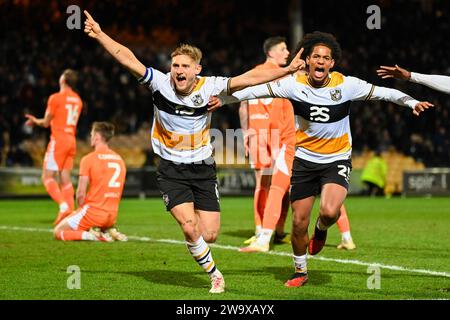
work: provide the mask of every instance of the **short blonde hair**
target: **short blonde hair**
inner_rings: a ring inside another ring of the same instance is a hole
[[[199,65],[202,58],[202,53],[200,49],[194,46],[187,44],[180,44],[171,54],[172,58],[179,55],[184,55],[188,56],[194,60]]]

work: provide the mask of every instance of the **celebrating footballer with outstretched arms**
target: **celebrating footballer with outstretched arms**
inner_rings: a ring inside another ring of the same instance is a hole
[[[234,103],[241,101],[253,99],[275,97],[292,99],[296,101],[308,102],[308,97],[305,90],[299,90],[303,85],[303,89],[309,86],[315,88],[308,83],[309,79],[304,75],[292,75],[274,82],[250,87],[236,92],[231,96],[220,96],[221,103],[215,99],[211,99],[210,110],[214,110],[218,106],[225,104]],[[344,90],[351,94],[344,99],[348,101],[369,100],[380,100],[389,101],[401,106],[406,106],[412,109],[414,114],[417,116],[426,109],[433,106],[430,102],[421,102],[396,89],[376,86],[355,77],[345,76],[336,72],[329,74],[329,79],[339,76],[341,84],[345,82],[347,90]]]
[[[304,68],[306,62],[300,59],[301,51],[288,67],[269,70],[252,70],[234,78],[208,76],[200,77],[202,52],[199,48],[188,44],[179,45],[171,54],[170,72],[165,74],[152,67],[145,67],[130,50],[113,40],[104,33],[88,12],[84,11],[87,18],[85,22],[85,33],[99,42],[115,59],[129,70],[136,78],[152,92],[154,113],[151,137],[153,151],[161,157],[157,172],[157,184],[166,208],[178,223],[184,235],[188,251],[201,268],[209,275],[211,282],[211,293],[222,293],[226,289],[223,276],[215,264],[208,244],[216,241],[220,227],[220,206],[215,163],[212,154],[212,147],[209,132],[211,121],[211,114],[207,109],[209,97],[223,93],[230,93],[248,86],[266,82],[288,75]]]
[[[378,87],[357,78],[330,71],[341,58],[341,47],[333,35],[317,31],[306,35],[297,46],[296,52],[303,48],[308,72],[295,74],[273,82],[251,87],[235,92],[232,97],[221,97],[210,100],[210,110],[223,103],[267,97],[289,98],[293,104],[296,121],[296,151],[292,170],[290,198],[293,212],[293,228],[291,241],[294,255],[295,274],[284,284],[288,287],[301,287],[308,281],[306,250],[311,256],[319,253],[325,244],[328,228],[336,222],[340,215],[340,209],[346,198],[352,166],[351,161],[352,141],[349,118],[351,100],[384,100],[410,107],[415,115],[434,105],[427,102],[420,102],[404,93],[394,89]],[[310,216],[315,199],[321,193],[319,215],[316,222],[313,235],[309,239],[308,230]]]

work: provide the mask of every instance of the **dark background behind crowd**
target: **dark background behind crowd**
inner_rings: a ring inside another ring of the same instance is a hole
[[[294,48],[296,44],[291,42],[290,14],[295,4],[295,0],[260,1],[206,0],[96,1],[45,1],[16,0],[0,2],[1,19],[0,24],[0,150],[10,150],[8,159],[0,159],[0,163],[11,165],[18,162],[30,166],[30,159],[21,148],[21,142],[25,139],[49,136],[48,130],[24,128],[25,112],[43,117],[48,96],[58,90],[58,77],[65,68],[79,70],[80,80],[77,88],[86,105],[78,126],[78,138],[87,139],[92,121],[107,120],[115,123],[119,133],[135,133],[141,126],[151,124],[153,113],[150,91],[139,85],[133,77],[119,65],[93,40],[84,35],[83,30],[69,30],[66,25],[68,6],[74,4],[88,10],[108,34],[131,49],[143,63],[165,72],[169,70],[171,52],[179,43],[188,42],[201,48],[204,54],[202,75],[235,76],[264,61],[262,42],[269,36],[280,35],[288,37],[288,48]],[[419,73],[450,75],[450,1],[417,1],[397,0],[347,1],[301,1],[304,33],[318,30],[333,33],[341,44],[344,58],[335,69],[345,74],[359,77],[377,85],[397,88],[420,100],[428,100],[437,106],[417,118],[407,109],[385,102],[354,102],[351,112],[354,154],[366,150],[386,150],[391,147],[422,162],[427,166],[450,166],[449,96],[413,83],[379,79],[375,72],[378,66],[396,64]],[[212,127],[223,129],[240,127],[237,105],[223,107],[214,114]],[[365,11],[370,3],[381,7],[381,30],[368,30],[366,23],[370,15]]]

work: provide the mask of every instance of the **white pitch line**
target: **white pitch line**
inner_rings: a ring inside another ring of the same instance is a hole
[[[351,264],[363,266],[376,266],[380,268],[397,271],[401,271],[413,273],[417,273],[450,278],[450,273],[423,269],[412,269],[399,266],[390,265],[386,265],[379,263],[372,263],[355,260],[338,259],[334,258],[328,258],[321,256],[309,256],[307,258],[330,262],[335,262],[345,264]],[[154,242],[185,245],[184,241],[169,239],[154,239],[147,237],[133,236],[129,236],[128,239],[146,242]],[[0,230],[15,231],[42,232],[53,232],[53,229],[36,228],[26,227],[4,226],[0,226]],[[227,245],[214,244],[210,244],[211,247],[228,250],[238,251],[239,247]],[[292,253],[275,251],[270,251],[263,254],[292,257]]]

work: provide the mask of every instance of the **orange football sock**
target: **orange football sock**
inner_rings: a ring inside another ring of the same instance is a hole
[[[254,218],[255,226],[261,226],[262,224],[264,212],[266,206],[266,202],[268,194],[267,190],[263,188],[260,187],[255,189],[254,198]]]
[[[266,207],[264,211],[263,228],[268,229],[275,230],[275,228],[281,215],[283,198],[284,198],[285,194],[289,187],[290,181],[290,176],[286,175],[280,171],[277,170],[272,176],[271,184],[267,201]]]
[[[269,193],[267,200],[267,204],[264,213],[263,224],[263,229],[269,229],[274,230],[280,217],[282,205],[282,200],[286,191],[276,186],[271,185]]]
[[[284,228],[286,219],[288,214],[290,203],[289,196],[289,192],[286,192],[282,200],[281,214],[276,225],[276,232],[279,236],[280,235],[284,233]]]
[[[65,230],[60,232],[59,232],[56,237],[57,240],[68,241],[78,241],[82,240],[93,241],[97,240],[95,236],[92,234],[86,231],[74,230]]]
[[[50,196],[58,205],[64,202],[65,202],[65,200],[61,191],[58,184],[55,179],[51,178],[48,178],[43,181],[45,188],[47,192]]]
[[[70,211],[73,211],[74,209],[74,191],[72,183],[70,183],[63,186],[62,185],[61,191],[64,198],[69,207]]]
[[[340,216],[336,223],[341,234],[345,232],[349,232],[350,230],[350,226],[346,210],[346,209],[343,204],[340,210]]]

